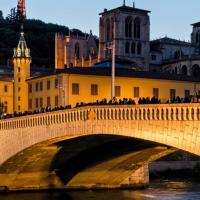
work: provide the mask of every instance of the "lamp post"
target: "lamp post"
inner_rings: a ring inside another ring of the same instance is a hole
[[[116,40],[115,36],[116,38],[116,20],[114,17],[114,21],[113,24],[114,22],[113,29],[113,36],[112,51],[112,74],[111,89],[111,98],[112,100],[115,96],[115,66],[116,50],[115,38]]]

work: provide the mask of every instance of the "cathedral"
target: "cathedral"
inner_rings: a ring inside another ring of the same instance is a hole
[[[104,9],[104,11],[100,13],[99,26],[99,39],[95,38],[91,33],[85,36],[73,35],[64,36],[61,34],[57,33],[55,37],[55,65],[57,69],[75,66],[81,67],[98,66],[111,66],[113,43],[115,46],[116,66],[133,69],[141,71],[148,71],[172,73],[200,77],[200,23],[192,24],[193,28],[191,36],[191,42],[187,42],[165,37],[150,41],[150,20],[149,15],[150,11],[136,8],[134,2],[132,7],[128,6],[124,3],[122,6],[110,10]]]

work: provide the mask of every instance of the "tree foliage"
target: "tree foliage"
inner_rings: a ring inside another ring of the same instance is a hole
[[[28,46],[31,50],[31,57],[32,55],[34,65],[40,66],[44,66],[52,68],[54,67],[55,49],[55,33],[60,32],[65,35],[69,34],[69,28],[64,26],[59,25],[50,23],[45,23],[40,20],[29,19],[29,20],[24,21],[24,29],[26,41]],[[16,22],[12,22],[8,20],[4,19],[0,22],[0,65],[6,64],[8,60],[12,58],[13,50],[17,45],[19,38],[21,24]],[[79,30],[73,28],[73,34],[78,34],[83,33]]]

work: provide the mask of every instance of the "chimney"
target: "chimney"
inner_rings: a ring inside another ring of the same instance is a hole
[[[133,8],[135,8],[135,2],[133,0]]]

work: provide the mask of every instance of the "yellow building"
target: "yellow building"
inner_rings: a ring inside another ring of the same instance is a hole
[[[0,77],[0,104],[1,102],[4,106],[4,107],[3,111],[6,113],[10,113],[9,114],[13,113],[13,79],[9,77]]]
[[[47,76],[33,77],[28,80],[29,88],[29,110],[33,111],[38,109],[41,107],[51,106],[53,108],[56,106],[61,106],[70,105],[75,106],[77,102],[82,102],[86,103],[93,102],[97,100],[101,100],[105,98],[109,100],[111,96],[111,82],[110,69],[102,68],[96,68],[70,68]],[[138,72],[128,69],[116,69],[116,96],[118,99],[131,98],[138,102],[140,97],[150,97],[148,98],[157,97],[164,103],[171,99],[175,96],[184,97],[194,94],[194,91],[198,92],[200,89],[200,84],[197,79],[196,81],[190,77],[186,77],[175,75],[170,77],[165,74],[158,74],[147,72]]]

